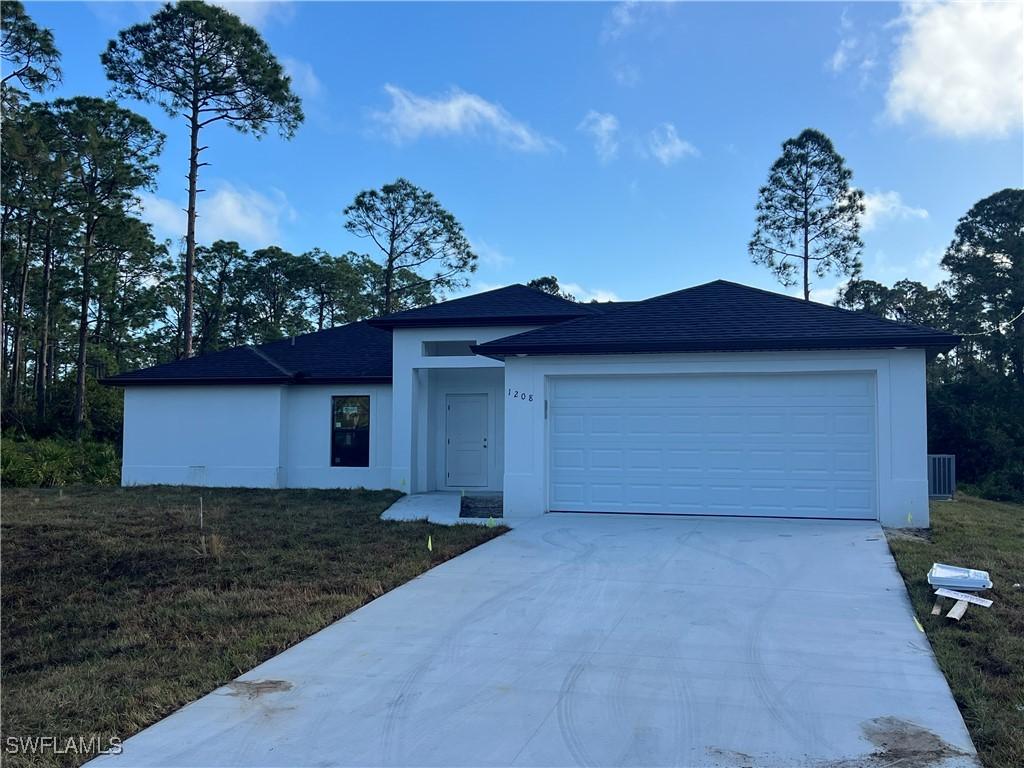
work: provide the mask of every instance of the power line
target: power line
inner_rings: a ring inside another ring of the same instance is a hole
[[[957,334],[963,337],[969,337],[987,335],[1002,330],[1013,323],[1024,315],[1024,308],[1018,314],[1009,320],[999,324],[993,329],[986,331],[971,333],[963,333]]]

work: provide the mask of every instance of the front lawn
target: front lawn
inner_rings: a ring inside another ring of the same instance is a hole
[[[97,735],[104,744],[113,736],[123,739],[422,572],[502,533],[505,528],[468,525],[446,527],[420,522],[384,522],[378,515],[400,495],[396,492],[209,489],[152,487],[55,490],[4,489],[2,519],[2,627],[2,732],[5,751],[8,737],[53,736],[60,738]],[[59,757],[51,750],[44,758],[3,754],[5,765],[72,765],[85,761],[71,752]],[[200,496],[203,503],[203,538],[199,526]]]
[[[1013,586],[1024,581],[1024,505],[994,502],[961,495],[955,502],[932,502],[931,507],[932,527],[929,538],[914,538],[889,530],[889,543],[911,597],[915,612],[925,629],[984,764],[996,768],[1024,765],[1024,589]],[[933,561],[988,570],[995,586],[982,595],[995,601],[990,610],[971,605],[960,622],[944,617],[953,602],[945,599],[943,616],[932,616],[933,593],[925,578]]]

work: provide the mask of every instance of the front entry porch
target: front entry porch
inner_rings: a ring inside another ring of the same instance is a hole
[[[437,368],[416,370],[416,389],[414,423],[412,492],[453,491],[473,493],[502,491],[503,486],[504,454],[504,368]]]

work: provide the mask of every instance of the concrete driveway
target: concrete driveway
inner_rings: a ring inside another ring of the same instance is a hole
[[[124,754],[96,761],[105,765],[302,766],[354,765],[481,766],[485,765],[800,766],[824,768],[976,766],[969,735],[924,637],[915,625],[905,591],[878,524],[858,522],[551,514],[537,519],[410,582],[125,742]]]

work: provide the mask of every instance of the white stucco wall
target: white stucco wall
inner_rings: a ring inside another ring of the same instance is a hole
[[[130,386],[125,388],[122,484],[180,484],[227,487],[280,487],[282,471],[280,427],[285,388],[276,386]]]
[[[287,393],[287,415],[284,431],[286,487],[305,488],[346,488],[363,487],[373,489],[389,488],[391,445],[391,387],[386,385],[303,385],[289,387]],[[370,395],[370,467],[331,467],[330,462],[331,440],[331,397],[341,395]]]
[[[391,446],[391,394],[389,385],[211,386],[138,386],[125,388],[125,405],[122,484],[179,484],[227,487],[364,487],[377,489],[389,487]],[[331,396],[348,394],[370,396],[370,467],[330,467]]]
[[[535,395],[532,402],[506,399],[504,505],[506,517],[521,517],[541,514],[548,509],[547,423],[544,412],[551,377],[570,375],[632,374],[746,373],[863,371],[875,374],[876,388],[878,507],[882,524],[893,526],[928,526],[925,355],[922,350],[883,350],[875,351],[691,354],[526,357],[506,359],[506,387]]]
[[[432,440],[430,387],[427,373],[434,370],[503,368],[503,362],[480,356],[435,357],[423,355],[423,341],[468,340],[480,343],[531,330],[538,326],[469,326],[465,327],[420,328],[395,329],[393,333],[393,411],[392,430],[391,487],[407,492],[419,492],[437,489],[436,457],[430,458],[436,450],[436,442]]]

